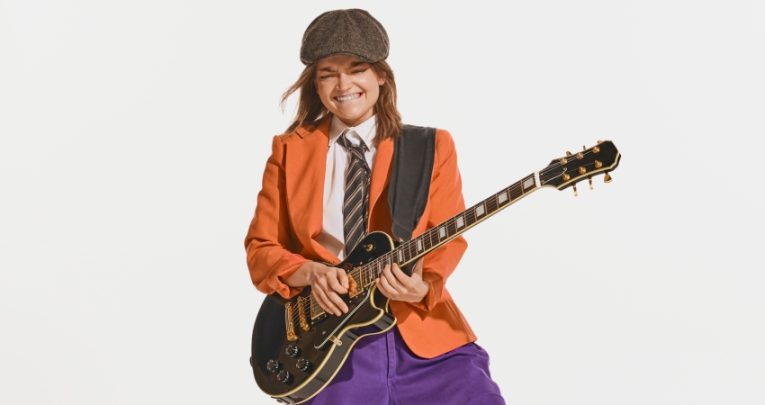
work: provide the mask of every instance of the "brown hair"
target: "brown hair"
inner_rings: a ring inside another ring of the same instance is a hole
[[[376,133],[375,142],[388,138],[394,139],[398,136],[403,125],[400,114],[396,106],[396,99],[397,95],[395,81],[392,69],[385,60],[369,64],[377,75],[384,78],[385,82],[380,87],[379,97],[373,108],[376,115]],[[305,68],[296,82],[283,93],[281,100],[282,107],[292,93],[300,90],[298,109],[292,124],[288,127],[286,132],[291,132],[301,126],[315,127],[320,121],[331,114],[322,103],[316,89],[315,80],[317,63],[312,63]]]

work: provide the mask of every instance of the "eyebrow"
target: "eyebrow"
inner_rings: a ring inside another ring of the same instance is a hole
[[[367,65],[368,63],[369,62],[359,61],[355,61],[351,63],[350,68],[354,68],[360,65]],[[321,68],[320,67],[319,71],[331,72],[335,72],[336,70],[331,67],[326,66]]]

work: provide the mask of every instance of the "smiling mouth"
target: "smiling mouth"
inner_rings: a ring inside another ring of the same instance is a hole
[[[343,102],[350,101],[356,99],[360,97],[362,93],[353,93],[351,94],[334,97],[335,100],[339,102]]]

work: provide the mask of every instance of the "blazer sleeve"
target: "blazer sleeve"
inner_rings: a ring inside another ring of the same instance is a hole
[[[281,137],[275,135],[272,145],[272,153],[267,161],[262,182],[262,188],[257,198],[257,205],[244,242],[248,268],[253,283],[257,289],[267,294],[276,293],[285,298],[290,298],[298,293],[302,289],[288,286],[284,281],[309,259],[292,252],[297,251],[297,241],[292,233],[287,212],[286,201],[284,161],[285,147]]]
[[[427,217],[425,230],[432,228],[465,210],[465,206],[462,190],[461,178],[457,163],[457,155],[453,140],[448,131],[438,129],[436,133],[436,143],[433,174],[431,178],[428,200],[430,208],[426,210]],[[459,236],[445,245],[435,250],[423,258],[423,280],[429,284],[429,291],[422,301],[413,304],[416,308],[428,312],[445,299],[444,291],[447,278],[452,274],[467,248],[467,243],[463,237]]]

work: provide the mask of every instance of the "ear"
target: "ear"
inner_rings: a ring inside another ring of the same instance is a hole
[[[385,78],[381,76],[379,77],[378,77],[377,81],[379,86],[381,86],[385,84]]]

